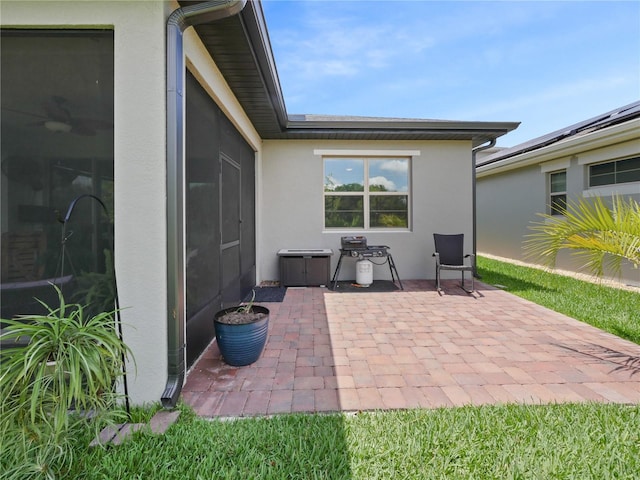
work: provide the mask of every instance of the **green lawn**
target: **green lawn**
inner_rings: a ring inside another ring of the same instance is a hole
[[[640,294],[633,291],[623,290],[583,281],[570,277],[558,275],[539,269],[519,266],[482,257],[477,258],[478,271],[484,284],[504,286],[506,291],[544,306],[634,342],[640,344]]]
[[[116,479],[363,479],[577,479],[638,478],[640,470],[640,406],[584,404],[580,405],[467,407],[450,409],[370,412],[353,415],[292,414],[268,418],[228,421],[200,419],[187,410],[163,437],[141,432],[121,446],[88,449],[89,435],[79,439],[78,458],[82,458],[64,478]]]
[[[510,405],[423,410],[368,412],[351,415],[296,414],[230,421],[201,419],[185,406],[180,419],[161,437],[146,431],[139,432],[122,445],[99,448],[87,447],[94,434],[89,431],[78,432],[72,439],[73,447],[70,468],[57,473],[55,464],[48,465],[48,471],[66,479],[242,479],[581,479],[640,479],[640,406],[587,403],[540,406]],[[555,275],[542,271],[479,258],[478,264],[483,283],[502,285],[508,291],[633,341],[640,344],[640,295]],[[55,456],[43,455],[43,462],[31,464],[3,440],[0,457],[0,477],[13,479],[46,478],[38,469]],[[146,422],[155,411],[151,408],[134,410],[133,422]]]

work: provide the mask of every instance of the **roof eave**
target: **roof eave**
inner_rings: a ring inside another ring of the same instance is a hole
[[[571,137],[543,147],[506,158],[499,161],[478,166],[476,172],[478,178],[532,165],[539,164],[562,157],[570,156],[608,146],[613,144],[620,143],[640,138],[640,118],[636,118],[626,122],[578,136]]]
[[[500,151],[486,157],[478,164],[478,168],[494,163],[502,163],[509,158],[514,157],[521,158],[524,154],[540,150],[551,145],[566,141],[571,138],[580,138],[592,132],[603,129],[606,129],[619,124],[623,124],[640,117],[640,100],[597,116],[527,141],[518,145],[500,150]]]
[[[280,127],[282,129],[286,128],[288,117],[275,62],[261,2],[249,1],[241,13],[241,17],[250,43],[254,47],[254,52],[262,74],[268,94]]]
[[[293,121],[288,121],[286,127],[289,129],[351,129],[356,128],[360,129],[409,130],[420,130],[443,131],[453,130],[457,131],[482,132],[496,132],[507,133],[513,130],[519,126],[520,122],[476,122],[460,121],[438,120],[422,120],[418,119],[406,120],[389,119],[373,120],[356,120],[348,119],[344,120],[322,121],[313,120]]]
[[[379,119],[348,117],[328,120],[319,120],[313,116],[303,116],[305,120],[293,120],[287,113],[262,7],[260,1],[249,1],[239,14],[228,22],[239,22],[225,31],[223,35],[200,28],[202,39],[215,60],[237,98],[262,139],[293,138],[316,139],[336,136],[349,139],[378,137],[388,139],[413,139],[471,140],[473,148],[502,136],[518,127],[519,122],[480,122],[409,119]],[[221,46],[222,41],[232,46],[242,58],[253,60],[245,62],[234,61],[234,55],[226,55],[215,48]],[[184,0],[182,4],[194,3]],[[221,53],[216,57],[215,52]]]
[[[389,139],[404,140],[465,140],[472,141],[472,146],[476,147],[506,134],[518,127],[519,122],[469,122],[418,120],[407,120],[383,119],[374,121],[370,120],[348,120],[319,121],[317,120],[289,121],[285,133],[286,137],[304,138],[308,139],[325,137],[331,134],[339,135],[343,138],[352,138],[376,136],[382,136]]]

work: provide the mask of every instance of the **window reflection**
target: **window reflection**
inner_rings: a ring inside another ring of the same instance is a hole
[[[364,161],[360,159],[347,159],[333,158],[331,159],[325,159],[325,174],[324,191],[364,191]]]
[[[391,159],[373,159],[369,161],[369,191],[375,191],[398,192],[408,192],[408,159]]]
[[[324,158],[324,210],[325,214],[324,223],[325,228],[357,229],[382,228],[409,228],[409,193],[410,163],[409,158],[376,157],[372,158]]]
[[[108,271],[112,260],[113,194],[114,190],[113,173],[113,33],[108,31],[89,31],[1,30],[0,67],[2,72],[0,133],[2,157],[1,197],[2,211],[2,316],[6,318],[17,314],[36,313],[39,309],[35,296],[56,306],[56,295],[49,282],[61,284],[68,300],[85,303],[82,280],[92,274],[113,275]],[[87,194],[101,198],[109,213],[105,214],[100,204],[89,197],[77,203],[64,230],[61,222],[73,200]],[[66,250],[62,255],[62,236]],[[102,299],[112,306],[112,299]]]

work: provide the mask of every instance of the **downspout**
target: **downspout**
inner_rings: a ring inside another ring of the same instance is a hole
[[[473,206],[472,210],[473,239],[472,250],[476,260],[474,263],[474,269],[473,274],[475,278],[480,278],[477,271],[477,215],[476,182],[476,157],[478,152],[494,147],[496,143],[496,138],[490,140],[488,144],[479,146],[472,149],[472,198]]]
[[[185,150],[184,143],[185,129],[184,106],[185,64],[183,42],[183,32],[191,26],[211,22],[238,14],[245,6],[247,0],[216,0],[176,9],[169,17],[167,23],[166,54],[166,66],[167,152],[167,296],[168,374],[166,386],[161,398],[162,405],[166,408],[173,408],[177,403],[184,381],[186,368],[185,355],[185,306],[186,284],[184,272],[185,260],[184,220],[185,216],[184,187]]]

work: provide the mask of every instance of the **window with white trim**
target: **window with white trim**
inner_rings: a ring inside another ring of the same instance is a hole
[[[324,157],[324,228],[329,229],[409,229],[410,190],[410,157]]]
[[[567,198],[566,191],[566,170],[549,173],[550,197],[549,205],[551,215],[562,215],[562,212],[565,211]]]
[[[635,182],[640,182],[640,156],[627,159],[589,165],[589,186],[594,187],[617,184]]]

